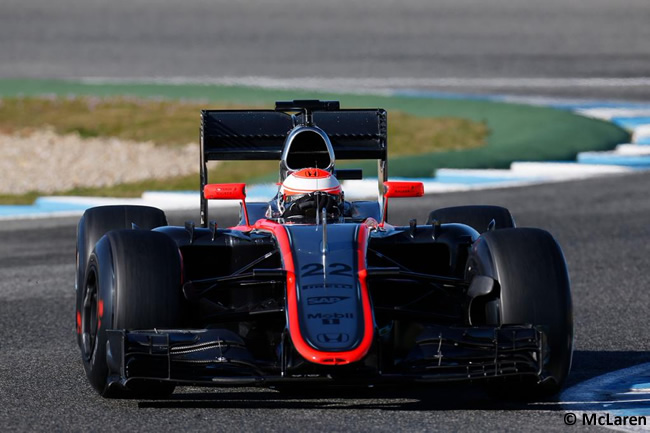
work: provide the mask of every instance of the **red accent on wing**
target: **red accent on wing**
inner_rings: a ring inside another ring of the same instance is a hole
[[[338,365],[347,364],[361,360],[369,351],[373,341],[374,333],[374,323],[366,281],[367,274],[366,265],[366,246],[369,228],[364,225],[359,225],[358,240],[358,272],[361,290],[363,314],[364,318],[364,334],[360,343],[355,349],[341,352],[326,352],[317,350],[310,346],[304,338],[300,330],[296,282],[295,275],[295,266],[287,232],[284,226],[268,220],[259,220],[255,225],[256,229],[272,232],[278,242],[285,270],[287,274],[287,297],[290,335],[293,343],[299,354],[311,362],[328,365]]]

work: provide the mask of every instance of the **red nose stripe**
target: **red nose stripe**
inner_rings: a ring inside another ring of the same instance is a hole
[[[283,261],[284,268],[287,273],[287,296],[289,323],[289,331],[293,344],[300,355],[311,362],[328,365],[336,365],[347,364],[361,360],[369,351],[373,341],[374,333],[374,323],[366,281],[367,272],[365,254],[369,228],[365,225],[360,225],[358,235],[358,273],[361,290],[363,314],[364,332],[361,342],[355,349],[341,352],[324,352],[315,349],[307,343],[300,330],[295,272],[295,267],[287,230],[281,225],[268,220],[259,220],[255,225],[256,229],[272,232],[278,242]]]

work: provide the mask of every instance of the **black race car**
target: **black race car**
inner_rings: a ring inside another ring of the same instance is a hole
[[[572,359],[573,331],[569,278],[562,251],[549,232],[532,228],[517,228],[508,210],[497,206],[464,206],[433,210],[425,225],[391,226],[387,220],[389,198],[422,196],[421,182],[390,182],[387,178],[387,115],[383,109],[341,110],[337,101],[278,101],[275,110],[234,111],[206,110],[201,112],[200,225],[169,226],[161,209],[133,206],[107,206],[88,209],[78,224],[76,287],[76,329],[85,371],[92,385],[103,396],[168,396],[177,385],[290,387],[295,385],[328,384],[362,385],[390,383],[481,381],[511,395],[548,395],[558,391],[567,377]],[[277,195],[265,203],[246,203],[245,184],[208,184],[208,160],[265,160],[280,160],[280,184]],[[336,170],[335,160],[374,159],[378,161],[378,201],[346,201],[338,179],[361,179],[361,170]],[[208,200],[241,199],[240,224],[224,229],[208,217]]]

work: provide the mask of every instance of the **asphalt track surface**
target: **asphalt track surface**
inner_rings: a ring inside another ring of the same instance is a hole
[[[0,423],[4,430],[97,430],[110,425],[114,430],[183,431],[213,430],[231,431],[564,431],[563,410],[557,402],[533,403],[502,402],[487,395],[479,386],[451,386],[416,389],[376,389],[328,392],[308,391],[303,395],[285,395],[265,389],[217,389],[179,388],[170,400],[108,400],[98,397],[86,381],[74,332],[74,287],[75,219],[3,222],[0,226],[0,357]],[[421,199],[392,200],[392,222],[405,223],[414,216],[422,222],[432,208],[462,204],[496,204],[510,208],[520,226],[537,226],[551,231],[564,249],[571,275],[575,315],[575,355],[569,385],[615,370],[650,361],[647,306],[650,302],[650,276],[646,270],[650,254],[647,192],[650,188],[650,173],[637,174],[520,188],[426,196]],[[198,215],[173,214],[170,219],[175,225]]]
[[[650,69],[650,4],[645,0],[354,0],[264,0],[3,0],[0,10],[0,77],[123,77],[202,77],[209,78],[255,76],[282,78],[318,77],[369,78],[404,78],[407,87],[410,79],[457,79],[452,85],[428,84],[429,90],[526,94],[598,98],[643,99],[650,97],[648,82],[634,85],[616,79],[648,77]],[[610,83],[566,82],[567,78],[611,78]],[[543,78],[552,80],[545,85],[520,79]],[[502,78],[501,84],[466,80]]]

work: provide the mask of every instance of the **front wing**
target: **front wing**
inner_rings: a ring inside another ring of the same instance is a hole
[[[181,330],[108,330],[107,362],[109,367],[109,387],[128,387],[131,381],[149,380],[171,382],[181,385],[224,386],[271,386],[294,382],[317,382],[353,384],[378,384],[386,382],[433,382],[468,381],[517,376],[542,380],[543,362],[546,351],[543,332],[527,325],[494,327],[452,327],[432,325],[427,327],[418,337],[409,355],[396,360],[381,351],[380,337],[376,337],[372,351],[363,361],[344,366],[327,366],[295,361],[298,356],[287,337],[277,348],[277,362],[259,361],[238,335],[225,329]]]

